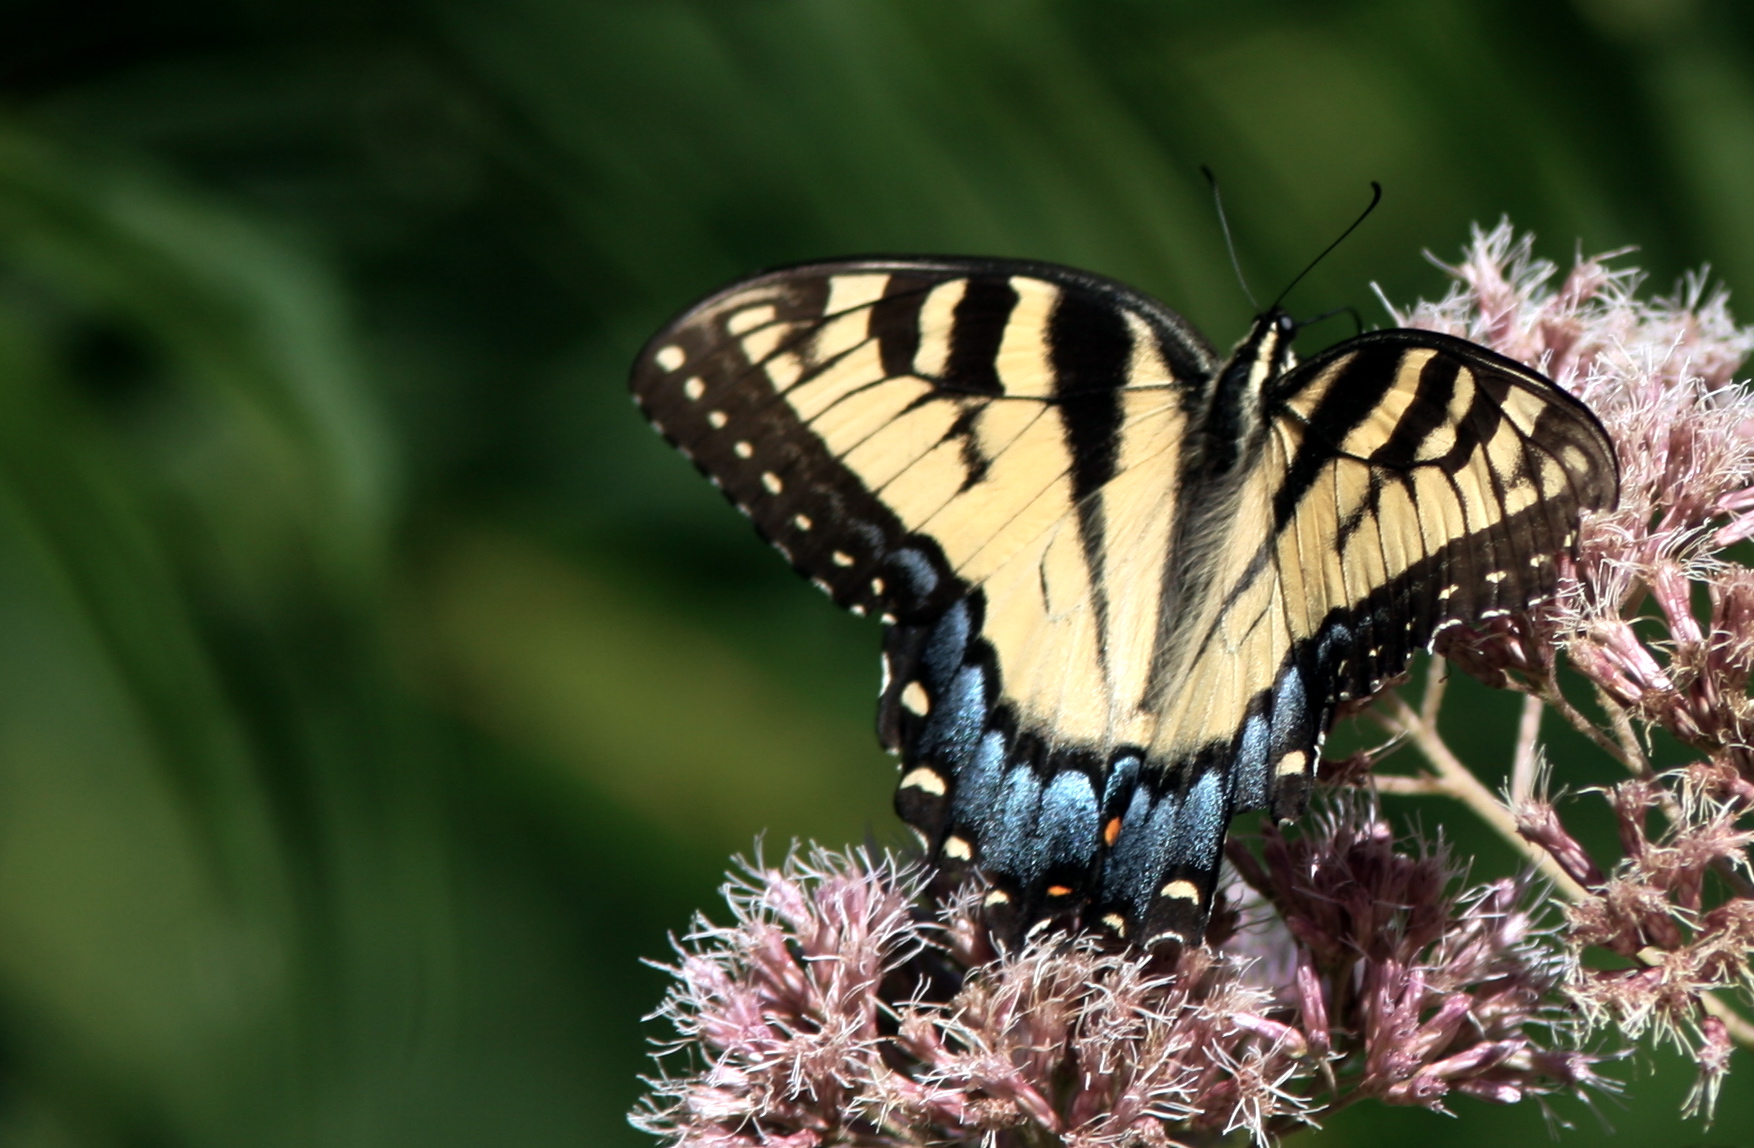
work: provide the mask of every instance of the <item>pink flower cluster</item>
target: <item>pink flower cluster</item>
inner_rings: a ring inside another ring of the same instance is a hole
[[[1551,1046],[1550,1034],[1568,1032],[1570,1021],[1551,998],[1564,966],[1550,933],[1536,925],[1529,883],[1503,878],[1457,894],[1458,871],[1442,842],[1411,841],[1402,849],[1372,806],[1337,799],[1313,815],[1316,823],[1295,837],[1269,825],[1262,830],[1259,857],[1242,837],[1228,842],[1227,856],[1248,887],[1270,905],[1289,938],[1297,971],[1289,987],[1308,1039],[1322,1056],[1356,1072],[1347,1079],[1346,1100],[1373,1098],[1440,1109],[1451,1091],[1498,1103],[1597,1082],[1585,1054]],[[1278,963],[1269,952],[1260,967]]]
[[[995,953],[980,917],[978,886],[928,906],[922,871],[861,853],[792,855],[779,868],[750,867],[726,889],[734,920],[726,927],[699,920],[670,969],[677,982],[657,1014],[676,1031],[636,1124],[679,1145],[745,1148],[760,1145],[1060,1144],[1084,1148],[1210,1143],[1242,1128],[1258,1143],[1309,1122],[1316,1112],[1365,1099],[1441,1109],[1452,1092],[1501,1103],[1597,1083],[1590,1056],[1564,1048],[1567,1022],[1550,1004],[1563,967],[1550,937],[1533,923],[1528,885],[1506,880],[1458,893],[1456,870],[1442,848],[1402,851],[1366,800],[1342,797],[1299,836],[1267,830],[1258,855],[1236,842],[1230,851],[1248,886],[1242,905],[1217,917],[1211,947],[1153,954],[1102,945],[1092,936],[1047,935],[1016,953]]]
[[[1623,475],[1618,509],[1585,518],[1577,563],[1551,608],[1460,638],[1443,652],[1492,684],[1520,689],[1584,733],[1628,771],[1628,779],[1602,792],[1619,825],[1619,855],[1595,858],[1564,825],[1559,807],[1536,786],[1512,795],[1516,830],[1571,879],[1563,936],[1570,954],[1565,993],[1588,1021],[1634,1039],[1650,1034],[1681,1047],[1702,1065],[1689,1108],[1709,1112],[1734,1042],[1754,1043],[1754,1027],[1722,995],[1726,991],[1747,1000],[1754,980],[1754,887],[1749,867],[1749,814],[1754,811],[1754,707],[1747,690],[1754,659],[1754,572],[1733,547],[1754,536],[1754,396],[1733,374],[1754,347],[1754,330],[1733,323],[1723,291],[1708,291],[1703,275],[1688,278],[1672,298],[1640,299],[1640,273],[1583,258],[1555,288],[1556,267],[1532,257],[1532,243],[1504,225],[1474,237],[1448,298],[1396,316],[1403,324],[1457,333],[1541,369],[1590,404],[1615,444]],[[1647,752],[1651,731],[1661,729],[1696,755],[1679,768],[1657,770]]]

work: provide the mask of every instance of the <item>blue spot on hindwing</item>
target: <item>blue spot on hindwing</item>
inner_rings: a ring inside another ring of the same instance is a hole
[[[1184,798],[1166,792],[1153,808],[1148,829],[1148,862],[1146,876],[1147,881],[1154,880],[1156,874],[1164,868],[1173,845],[1173,839]]]
[[[1129,754],[1118,758],[1111,764],[1106,781],[1101,808],[1110,816],[1118,814],[1121,806],[1133,794],[1142,760],[1136,755]]]
[[[943,692],[928,719],[920,741],[921,750],[954,770],[960,770],[972,754],[987,718],[985,674],[980,665],[968,665],[957,673],[949,688]]]
[[[1269,759],[1275,761],[1289,750],[1302,747],[1308,725],[1308,710],[1302,670],[1293,664],[1287,667],[1280,677],[1272,701],[1272,715]]]
[[[965,599],[952,605],[933,626],[923,652],[922,660],[926,671],[926,680],[935,692],[943,692],[965,659],[970,633],[969,604]]]
[[[901,548],[890,553],[887,558],[893,572],[905,579],[908,584],[907,588],[916,599],[926,599],[937,588],[939,580],[937,573],[927,556],[915,548]]]
[[[1123,829],[1105,863],[1102,881],[1102,896],[1105,901],[1130,905],[1135,915],[1143,915],[1151,903],[1157,877],[1166,863],[1165,854],[1178,803],[1174,795],[1166,793],[1154,801],[1150,785],[1141,785],[1134,789],[1123,820]]]
[[[1335,689],[1339,688],[1338,683],[1332,683],[1335,668],[1339,661],[1354,644],[1353,634],[1343,618],[1334,618],[1323,630],[1316,644],[1313,666],[1317,680],[1329,681]]]
[[[955,819],[960,823],[981,827],[986,841],[982,849],[989,860],[992,855],[993,846],[991,829],[1000,795],[1001,778],[1008,746],[1004,734],[998,730],[990,730],[981,739],[970,760],[957,775],[953,809]]]
[[[1013,874],[1022,885],[1031,884],[1039,873],[1039,852],[1031,848],[1033,827],[1037,824],[1042,786],[1029,764],[1013,765],[1005,777],[983,848],[986,858],[993,868]]]
[[[1217,770],[1208,770],[1188,790],[1167,835],[1169,839],[1169,863],[1189,865],[1204,870],[1216,865],[1217,857],[1227,826],[1229,812],[1223,791],[1223,774]]]
[[[1042,796],[1039,827],[1041,852],[1048,866],[1068,865],[1085,866],[1094,858],[1097,848],[1099,813],[1093,787],[1087,775],[1077,770],[1066,770],[1054,777]]]
[[[1236,805],[1240,810],[1263,808],[1267,804],[1270,730],[1267,717],[1258,709],[1247,717],[1238,736],[1232,768],[1236,790]]]

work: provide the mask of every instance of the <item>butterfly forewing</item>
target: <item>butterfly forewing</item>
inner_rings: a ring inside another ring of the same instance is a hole
[[[1126,415],[1112,393],[1129,385],[1158,392],[1147,405],[1158,405],[1210,374],[1213,354],[1175,315],[1117,285],[1064,268],[975,260],[867,260],[814,265],[769,273],[719,292],[691,308],[649,342],[633,370],[634,395],[648,417],[753,519],[764,536],[846,607],[907,618],[941,611],[952,582],[975,583],[1066,512],[1072,489],[1103,473],[1112,420]],[[1076,410],[1074,426],[1049,409]],[[1077,368],[1059,373],[1056,358]]]
[[[1328,584],[1350,571],[1369,570],[1341,599],[1310,597],[1330,609],[1351,608],[1360,648],[1337,688],[1361,697],[1404,668],[1410,653],[1443,628],[1525,608],[1555,591],[1555,557],[1573,546],[1580,512],[1611,506],[1617,495],[1616,460],[1600,426],[1584,405],[1529,369],[1463,340],[1424,331],[1388,331],[1353,339],[1287,377],[1278,431],[1290,464],[1273,515],[1280,536],[1299,519],[1329,525],[1312,536],[1319,549],[1280,547],[1281,567],[1325,565]]]
[[[1177,315],[1120,285],[1063,267],[982,260],[871,259],[791,268],[737,284],[688,310],[648,344],[634,368],[634,392],[644,411],[801,570],[845,606],[886,620],[879,736],[904,759],[896,806],[942,862],[978,864],[995,884],[988,903],[1003,931],[1078,913],[1134,940],[1198,939],[1211,908],[1224,831],[1233,810],[1266,806],[1282,817],[1301,811],[1323,737],[1339,703],[1377,691],[1444,627],[1522,608],[1554,591],[1557,555],[1574,545],[1579,513],[1613,504],[1614,456],[1593,415],[1541,376],[1469,342],[1422,331],[1385,331],[1350,340],[1296,369],[1227,370]],[[1233,418],[1238,395],[1215,390],[1258,385],[1252,417]],[[1219,408],[1237,440],[1215,441]]]

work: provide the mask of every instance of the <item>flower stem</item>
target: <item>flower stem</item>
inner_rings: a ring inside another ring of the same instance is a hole
[[[1396,693],[1387,694],[1375,711],[1378,719],[1392,732],[1408,738],[1437,773],[1414,777],[1381,776],[1374,779],[1378,792],[1402,795],[1443,795],[1462,802],[1542,872],[1571,901],[1580,901],[1592,894],[1558,866],[1551,856],[1521,836],[1510,811],[1451,750],[1428,715],[1434,712],[1429,688],[1425,703],[1418,712]],[[1721,1021],[1732,1039],[1745,1048],[1754,1049],[1754,1024],[1713,992],[1700,992],[1701,1008]],[[1525,707],[1522,733],[1526,734],[1530,724]],[[1519,757],[1523,747],[1519,736]]]
[[[1634,738],[1620,744],[1608,737],[1596,724],[1578,710],[1563,694],[1554,680],[1550,678],[1534,684],[1533,695],[1565,719],[1572,727],[1591,741],[1606,754],[1636,774],[1649,771]]]
[[[1378,793],[1400,796],[1450,796],[1450,791],[1440,778],[1427,775],[1415,776],[1372,774],[1371,783]]]
[[[1545,707],[1541,699],[1533,694],[1524,695],[1513,761],[1509,794],[1513,803],[1526,801],[1532,795],[1537,768],[1540,720]]]
[[[1379,717],[1392,731],[1404,734],[1419,750],[1437,773],[1426,778],[1433,788],[1427,791],[1461,801],[1522,855],[1531,862],[1571,900],[1580,900],[1589,894],[1548,855],[1519,834],[1512,814],[1460,759],[1449,748],[1432,722],[1410,706],[1397,694],[1388,694],[1377,711]]]

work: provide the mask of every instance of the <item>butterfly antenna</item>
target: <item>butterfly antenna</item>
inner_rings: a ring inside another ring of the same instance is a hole
[[[1296,323],[1299,329],[1316,324],[1343,313],[1350,315],[1354,322],[1357,335],[1361,335],[1364,331],[1364,326],[1362,318],[1356,308],[1350,305],[1343,305]]]
[[[1308,265],[1280,294],[1275,300],[1271,309],[1276,309],[1282,301],[1299,282],[1349,236],[1374,210],[1382,198],[1382,189],[1379,182],[1372,180],[1373,197],[1370,202],[1355,220]]]
[[[1224,210],[1218,182],[1214,173],[1207,165],[1201,165],[1200,170],[1210,185],[1216,212],[1236,278],[1251,306],[1259,311],[1258,303],[1247,283],[1242,271]]]

